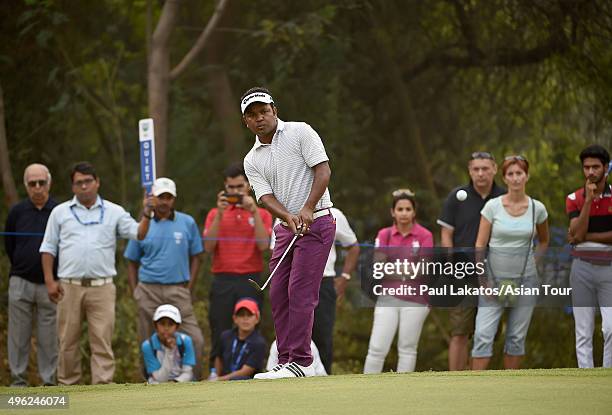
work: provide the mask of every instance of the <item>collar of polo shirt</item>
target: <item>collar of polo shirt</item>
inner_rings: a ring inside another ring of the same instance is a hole
[[[103,205],[102,204],[100,195],[97,195],[96,201],[95,202],[89,209],[85,208],[85,206],[81,204],[76,196],[73,196],[73,197],[69,205],[69,206],[73,206],[77,205],[89,210],[95,207]]]
[[[275,137],[280,131],[284,130],[285,122],[279,119],[277,119],[277,126],[276,131],[274,135]],[[256,134],[255,139],[255,149],[260,148],[258,147],[265,146],[269,145],[271,144],[263,143],[260,141],[258,136]]]
[[[273,98],[268,94],[264,92],[255,92],[246,96],[241,102],[241,112],[244,116],[245,111],[249,105],[255,102],[260,102],[268,104],[274,104]]]

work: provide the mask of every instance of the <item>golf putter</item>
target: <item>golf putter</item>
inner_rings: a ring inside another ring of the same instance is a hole
[[[249,278],[249,282],[259,290],[263,292],[271,280],[276,271],[279,267],[285,257],[295,242],[297,238],[301,235],[302,226],[300,226],[297,233],[296,233],[286,249],[272,272],[265,282],[260,288],[259,284],[255,281]]]

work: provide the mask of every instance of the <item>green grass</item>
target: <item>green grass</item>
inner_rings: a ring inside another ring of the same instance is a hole
[[[555,369],[550,370],[495,371],[479,372],[426,372],[406,374],[358,375],[346,375],[321,378],[294,379],[270,381],[253,381],[152,385],[140,384],[34,388],[19,390],[1,387],[0,394],[20,392],[49,394],[56,393],[68,393],[70,401],[69,411],[54,411],[54,413],[102,414],[111,415],[143,413],[216,414],[328,414],[421,414],[442,413],[497,414],[502,413],[557,414],[612,414],[612,369]],[[30,413],[41,414],[40,410],[27,411],[20,410],[9,412],[23,414]]]

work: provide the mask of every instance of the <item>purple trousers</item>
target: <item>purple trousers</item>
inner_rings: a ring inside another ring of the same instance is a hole
[[[330,214],[316,219],[310,227],[310,231],[296,240],[293,246],[279,267],[271,282],[270,289],[270,300],[277,339],[279,357],[278,362],[282,364],[294,361],[303,366],[309,366],[313,360],[310,347],[314,317],[314,311],[318,303],[320,286],[325,266],[335,235],[335,219]],[[295,234],[288,228],[280,224],[275,227],[276,240],[269,266],[272,271]]]

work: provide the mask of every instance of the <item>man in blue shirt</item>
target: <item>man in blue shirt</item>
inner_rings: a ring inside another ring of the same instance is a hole
[[[182,319],[181,330],[191,337],[195,346],[196,364],[194,372],[195,380],[199,379],[201,372],[201,357],[204,340],[193,310],[191,298],[200,265],[199,255],[203,252],[202,242],[196,222],[192,217],[174,209],[177,194],[175,182],[168,178],[159,178],[153,183],[152,192],[157,201],[147,237],[141,241],[130,241],[127,246],[124,255],[128,260],[128,283],[138,305],[139,315],[138,325],[139,343],[151,336],[154,330],[152,317],[157,307],[163,304],[170,304],[179,308]]]

